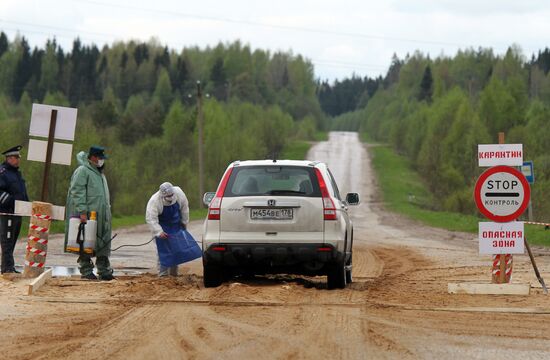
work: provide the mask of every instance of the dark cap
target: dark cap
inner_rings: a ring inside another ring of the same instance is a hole
[[[20,156],[20,152],[19,152],[22,148],[24,146],[20,145],[17,145],[3,152],[2,151],[2,155],[7,156],[5,157],[12,156]]]
[[[104,147],[93,145],[95,146],[90,147],[90,149],[88,155],[89,157],[94,156],[96,156],[101,159],[105,159],[109,157],[104,153],[105,149]]]

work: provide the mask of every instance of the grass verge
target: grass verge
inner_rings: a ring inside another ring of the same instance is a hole
[[[280,159],[298,160],[302,160],[306,158],[308,152],[312,145],[312,141],[300,140],[293,140],[288,143],[282,151],[280,155]],[[314,134],[314,141],[319,142],[328,140],[328,132],[319,131]]]
[[[397,155],[389,146],[380,146],[370,147],[373,164],[382,193],[382,197],[388,209],[424,223],[428,225],[453,231],[458,231],[478,233],[478,221],[490,221],[476,216],[442,211],[433,211],[434,199],[417,172],[412,169],[410,162],[407,158]],[[526,236],[530,244],[550,246],[550,231],[541,226],[525,224],[525,230]]]
[[[145,213],[140,215],[134,215],[117,217],[113,217],[112,224],[113,229],[117,229],[122,228],[134,226],[142,224],[145,224]],[[207,214],[207,209],[190,209],[190,221],[201,220],[205,218]]]
[[[394,153],[393,150],[386,146],[376,146],[371,148],[371,152],[373,156],[373,165],[382,191],[382,195],[388,209],[404,215],[410,218],[421,221],[431,226],[457,231],[476,232],[478,219],[474,216],[470,216],[456,213],[444,212],[430,210],[433,206],[433,198],[422,181],[419,175],[411,168],[407,159]]]
[[[323,141],[328,141],[328,132],[324,131],[317,131],[314,136],[314,140],[318,142]]]
[[[305,158],[311,146],[310,142],[302,140],[294,140],[287,145],[283,150],[280,155],[280,159],[301,160]]]

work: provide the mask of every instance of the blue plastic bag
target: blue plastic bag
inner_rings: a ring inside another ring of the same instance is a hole
[[[164,239],[156,237],[156,242],[160,264],[165,267],[171,267],[202,257],[202,251],[193,237],[188,231],[182,229],[176,233],[170,234],[168,238]]]

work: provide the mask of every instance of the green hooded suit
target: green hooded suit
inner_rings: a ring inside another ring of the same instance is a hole
[[[76,155],[80,165],[73,174],[67,196],[66,211],[66,221],[65,244],[66,246],[69,226],[69,220],[71,216],[79,216],[85,213],[89,218],[91,211],[97,211],[97,235],[95,247],[95,254],[97,257],[98,274],[111,274],[112,270],[110,266],[108,258],[111,250],[111,211],[109,190],[106,178],[94,165],[89,162],[87,153],[83,151]],[[78,261],[80,266],[81,273],[84,275],[90,274],[93,270],[93,264],[89,256],[80,256]]]

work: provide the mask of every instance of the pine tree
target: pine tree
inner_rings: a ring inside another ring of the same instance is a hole
[[[175,74],[172,77],[172,86],[174,90],[180,90],[180,92],[184,90],[184,86],[186,81],[187,81],[189,76],[189,72],[187,63],[186,59],[182,57],[178,57],[176,64]]]
[[[0,36],[0,57],[8,50],[9,44],[8,39],[5,33],[1,31]]]
[[[137,45],[134,51],[134,58],[138,66],[143,62],[148,60],[149,58],[149,49],[147,44],[145,43]]]
[[[217,99],[224,100],[226,97],[226,91],[225,89],[227,80],[224,68],[224,63],[222,58],[218,57],[215,61],[211,69],[210,75],[210,79],[213,83],[213,91],[212,89],[213,94]]]
[[[159,101],[163,109],[163,113],[168,110],[173,97],[173,93],[169,75],[166,69],[161,68],[159,76],[156,85],[153,97]]]
[[[399,80],[399,75],[402,65],[403,67],[404,62],[400,60],[399,59],[395,53],[394,53],[392,57],[392,59],[391,64],[385,77],[383,81],[384,85],[384,88],[388,88],[393,84],[397,83]]]
[[[32,66],[30,50],[27,40],[22,36],[20,44],[20,55],[16,70],[15,75],[12,92],[13,99],[19,103],[19,101],[27,83],[30,79],[32,75]]]
[[[420,86],[420,90],[419,95],[418,97],[419,101],[426,101],[427,103],[431,103],[432,99],[433,87],[433,79],[430,66],[428,64],[425,69],[423,77]]]
[[[156,69],[160,67],[169,68],[170,64],[170,58],[169,51],[167,47],[164,47],[164,48],[161,54],[159,54],[156,56],[154,61]]]
[[[42,59],[41,69],[41,73],[39,85],[40,93],[45,94],[48,92],[52,93],[58,90],[59,86],[58,84],[59,66],[56,53],[56,45],[55,41],[52,42],[48,40],[46,47],[46,51]]]

